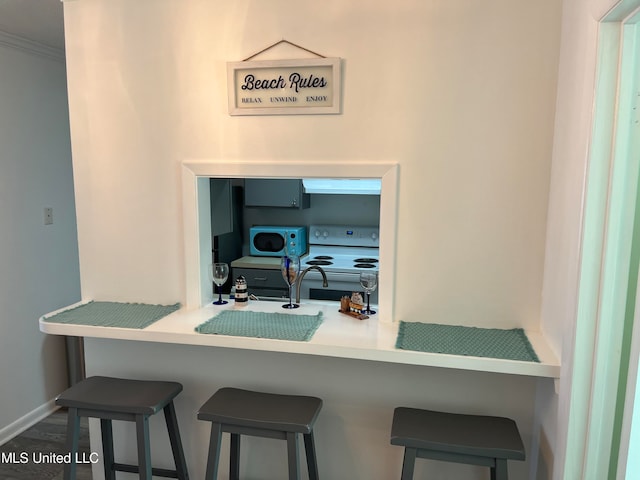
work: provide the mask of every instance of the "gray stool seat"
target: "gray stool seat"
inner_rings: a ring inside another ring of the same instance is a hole
[[[230,480],[239,480],[240,435],[246,435],[287,440],[289,475],[290,480],[300,479],[298,447],[298,435],[303,434],[310,480],[318,480],[318,475],[313,432],[313,427],[322,406],[322,400],[316,397],[265,393],[232,388],[221,388],[199,409],[197,419],[212,422],[206,480],[215,480],[217,476],[222,432],[231,433],[231,447]]]
[[[188,480],[188,474],[177,422],[173,400],[182,390],[182,385],[176,382],[154,381],[122,379],[109,377],[94,376],[81,381],[60,394],[56,399],[56,405],[68,408],[67,446],[72,456],[72,462],[65,465],[64,480],[74,480],[76,476],[75,456],[78,450],[79,425],[81,417],[100,418],[103,449],[103,460],[106,480],[115,480],[115,471],[139,473],[141,479],[151,480],[152,475]],[[163,409],[173,454],[176,470],[152,468],[150,458],[150,446],[148,418]],[[122,464],[114,462],[112,424],[112,420],[136,422],[139,465]]]
[[[448,413],[403,407],[397,407],[394,412],[391,434],[391,444],[405,447],[402,480],[412,480],[416,458],[426,458],[451,462],[490,466],[492,480],[508,480],[507,460],[525,460],[525,450],[516,423],[509,418]]]

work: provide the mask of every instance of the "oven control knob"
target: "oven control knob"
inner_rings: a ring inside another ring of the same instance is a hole
[[[371,239],[374,241],[376,241],[378,238],[378,234],[375,232],[374,231],[371,235]]]
[[[325,232],[324,230],[322,236],[326,239],[329,235],[328,231],[325,230]]]

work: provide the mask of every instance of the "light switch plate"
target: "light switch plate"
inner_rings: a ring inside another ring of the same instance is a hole
[[[45,207],[44,210],[44,223],[45,225],[49,225],[53,224],[53,209],[49,207]]]

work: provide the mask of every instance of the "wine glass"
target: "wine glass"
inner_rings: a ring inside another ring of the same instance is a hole
[[[281,260],[281,272],[283,277],[289,288],[289,303],[282,306],[284,308],[291,309],[300,307],[298,306],[300,305],[292,303],[292,287],[296,281],[300,268],[300,257],[293,255],[284,255]]]
[[[367,305],[366,309],[361,312],[364,314],[371,315],[377,313],[370,308],[370,294],[376,289],[377,285],[377,272],[360,272],[360,283],[364,290],[367,296]]]
[[[210,278],[213,282],[218,287],[218,291],[219,295],[218,300],[213,302],[214,305],[223,305],[229,303],[222,299],[222,285],[227,281],[229,273],[229,266],[225,263],[215,263],[209,266],[209,274]]]

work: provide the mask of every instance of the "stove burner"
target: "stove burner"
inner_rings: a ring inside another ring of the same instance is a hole
[[[373,258],[358,258],[353,261],[356,263],[377,263],[378,261],[377,259]]]
[[[364,269],[369,268],[375,268],[376,266],[375,264],[369,263],[356,263],[354,266],[354,268],[360,268]]]
[[[332,265],[332,262],[325,260],[310,260],[305,263],[308,265],[312,265],[323,266]]]
[[[313,257],[314,260],[333,260],[333,257],[326,255],[321,255]]]

